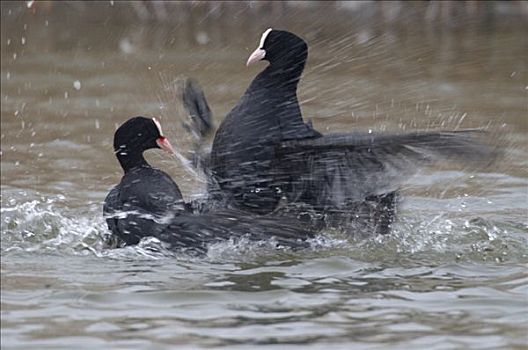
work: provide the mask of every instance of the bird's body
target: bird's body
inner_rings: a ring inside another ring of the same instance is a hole
[[[242,123],[237,123],[237,118],[228,117],[218,132],[212,150],[221,150],[212,153],[211,162],[214,175],[219,181],[220,187],[227,189],[232,195],[232,200],[240,203],[240,208],[262,213],[268,213],[274,209],[281,197],[282,190],[290,181],[290,176],[279,169],[281,166],[276,145],[284,139],[285,135],[284,131],[289,131],[281,123],[281,112],[270,108],[271,114],[260,120],[246,120]],[[303,124],[299,129],[299,133],[306,137],[313,137],[315,133]],[[245,115],[259,115],[246,110]],[[238,130],[235,134],[228,131],[234,129]],[[286,110],[291,107],[285,106]]]
[[[161,128],[157,122],[147,118],[137,117],[129,120],[116,131],[114,146],[119,161],[124,171],[124,175],[119,183],[110,191],[105,200],[103,210],[110,231],[128,245],[138,244],[143,237],[155,237],[174,248],[187,248],[202,252],[211,244],[231,239],[247,238],[252,241],[268,241],[273,238],[277,245],[296,248],[306,246],[306,238],[314,237],[312,233],[302,228],[302,223],[284,219],[272,219],[234,210],[217,210],[202,214],[193,212],[190,205],[184,202],[177,184],[164,172],[149,165],[141,154],[147,149],[160,147],[170,152],[172,148],[161,132]]]
[[[142,165],[125,173],[119,184],[114,187],[106,197],[103,209],[109,229],[127,244],[137,244],[144,237],[161,233],[167,225],[168,221],[178,213],[186,212],[185,205],[180,191],[178,187],[167,174],[148,165]]]
[[[218,194],[236,207],[264,214],[273,211],[282,197],[291,180],[290,174],[283,172],[278,146],[283,140],[310,139],[321,135],[303,121],[297,97],[297,87],[304,65],[304,60],[298,64],[287,64],[287,68],[277,70],[275,66],[270,65],[256,77],[238,103],[226,117],[216,133],[212,148],[210,165]],[[299,47],[300,54],[305,55],[305,48]],[[214,187],[210,188],[214,192]]]
[[[486,150],[468,138],[468,132],[420,132],[397,134],[348,133],[323,135],[303,121],[297,97],[297,88],[307,57],[307,46],[304,40],[289,32],[269,29],[264,33],[259,47],[248,60],[248,64],[261,59],[266,59],[271,63],[255,78],[239,101],[221,124],[214,138],[210,159],[211,179],[210,191],[213,197],[228,206],[263,214],[270,213],[312,213],[311,217],[320,218],[317,223],[327,226],[354,229],[360,227],[376,233],[388,233],[395,215],[398,189],[422,165],[441,159],[456,157],[463,159],[479,158]]]

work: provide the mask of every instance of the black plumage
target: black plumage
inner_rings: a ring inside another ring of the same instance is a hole
[[[270,60],[270,65],[256,77],[238,103],[226,117],[217,131],[213,143],[210,163],[213,179],[221,190],[221,194],[212,187],[213,192],[237,207],[261,213],[267,213],[274,210],[282,196],[283,191],[290,181],[290,174],[280,171],[281,161],[277,154],[277,147],[282,141],[317,137],[321,135],[311,127],[303,122],[296,92],[297,87],[307,56],[307,44],[289,32],[271,31],[266,40],[266,59]],[[280,55],[285,51],[287,55]]]
[[[269,65],[254,79],[244,94],[219,127],[213,142],[210,161],[211,178],[210,191],[213,198],[229,206],[259,213],[311,213],[311,217],[319,218],[323,225],[365,229],[380,233],[388,233],[396,212],[397,192],[403,183],[422,166],[431,162],[452,157],[464,160],[479,160],[489,156],[489,149],[477,143],[470,135],[478,131],[428,131],[397,134],[371,133],[322,134],[303,121],[297,97],[297,87],[307,58],[308,48],[304,40],[289,32],[277,30],[269,30],[264,33],[259,47],[249,58],[248,65],[261,59],[269,61]]]
[[[137,244],[142,238],[150,236],[155,237],[175,248],[191,248],[198,251],[205,251],[209,244],[224,241],[231,238],[238,239],[243,237],[255,241],[275,239],[278,245],[297,248],[307,245],[306,239],[314,235],[303,229],[299,222],[283,219],[273,219],[249,214],[234,210],[219,210],[201,214],[192,212],[191,206],[183,201],[182,195],[176,183],[164,172],[149,165],[143,157],[143,152],[152,148],[162,148],[169,152],[174,152],[168,141],[162,134],[160,124],[154,119],[135,117],[123,124],[116,132],[114,138],[114,150],[124,172],[121,182],[110,191],[105,200],[103,210],[109,229],[126,244]]]

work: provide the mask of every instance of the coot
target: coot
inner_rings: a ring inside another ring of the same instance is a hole
[[[191,205],[185,203],[177,185],[167,173],[149,166],[142,153],[149,149],[160,148],[170,153],[174,153],[172,146],[162,132],[161,125],[155,118],[136,117],[127,121],[116,130],[114,138],[114,151],[125,174],[119,184],[112,189],[105,199],[103,210],[109,230],[126,244],[136,244],[144,237],[153,236],[169,244],[171,248],[190,248],[197,251],[205,251],[210,244],[233,238],[237,239],[243,237],[255,241],[272,241],[278,245],[296,248],[306,246],[306,239],[313,237],[313,233],[303,229],[301,223],[293,219],[286,219],[262,217],[234,210],[219,210],[201,214],[192,212]]]
[[[285,212],[303,214],[309,213],[312,221],[322,221],[325,226],[347,228],[351,231],[363,230],[379,233],[388,233],[395,216],[398,188],[421,166],[430,162],[453,157],[464,160],[476,160],[485,158],[490,150],[478,143],[470,135],[479,132],[474,130],[450,131],[424,131],[404,133],[344,133],[323,135],[303,120],[297,96],[297,87],[307,59],[308,49],[306,42],[295,34],[286,31],[267,29],[262,36],[259,46],[248,59],[247,66],[264,59],[270,63],[252,82],[249,87],[221,124],[214,138],[210,159],[211,182],[209,189],[212,198],[229,206],[261,214]]]

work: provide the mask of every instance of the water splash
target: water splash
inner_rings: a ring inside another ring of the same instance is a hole
[[[528,260],[526,251],[528,227],[512,223],[496,222],[478,217],[471,219],[454,219],[437,216],[432,219],[419,216],[406,217],[396,224],[391,235],[370,237],[366,239],[354,239],[335,232],[325,232],[310,240],[310,247],[296,252],[280,246],[273,240],[254,242],[244,238],[209,245],[205,259],[213,262],[244,261],[282,257],[296,258],[307,255],[325,256],[332,255],[350,256],[356,260],[392,264],[412,261],[419,264],[427,262],[444,263],[459,261],[487,261],[502,262]],[[152,237],[146,237],[136,246],[120,247],[117,241],[110,235],[100,212],[95,210],[81,212],[64,208],[64,197],[56,196],[39,199],[31,199],[21,203],[9,202],[1,207],[2,253],[9,254],[19,252],[44,252],[57,254],[78,255],[92,254],[98,257],[117,259],[152,260],[167,258],[187,259],[196,257],[195,253],[186,250],[172,251],[167,245]]]
[[[87,251],[100,251],[110,244],[106,228],[101,215],[94,213],[83,216],[73,214],[69,215],[58,204],[65,198],[61,196],[45,198],[41,200],[31,200],[13,205],[2,206],[1,210],[2,218],[1,226],[2,230],[2,252],[24,251],[28,252],[37,251],[62,252],[73,254],[83,254]]]

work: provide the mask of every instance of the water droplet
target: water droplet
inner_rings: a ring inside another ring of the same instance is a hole
[[[23,37],[21,39],[21,44],[24,45],[25,45],[26,41],[26,39],[27,38]]]
[[[132,53],[134,51],[134,47],[130,40],[127,38],[123,38],[119,43],[119,47],[123,53],[128,54]]]
[[[67,99],[68,99],[68,95],[69,97],[68,92],[65,92],[64,94],[64,98]]]
[[[206,32],[198,32],[196,36],[196,42],[197,40],[198,44],[203,45],[207,44],[209,42],[209,38]]]
[[[31,1],[27,1],[26,4],[26,5],[28,9],[31,8],[34,3],[34,0],[29,0]]]
[[[95,128],[98,129],[100,128],[100,124],[98,119],[95,119]]]
[[[7,80],[10,80],[11,75],[10,72],[7,72],[6,77]]]
[[[81,82],[79,80],[75,80],[73,83],[73,85],[76,90],[80,90],[81,88]]]

